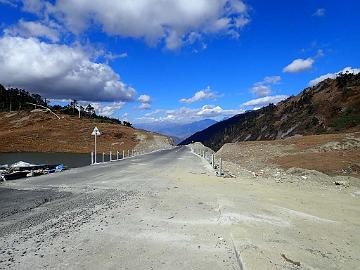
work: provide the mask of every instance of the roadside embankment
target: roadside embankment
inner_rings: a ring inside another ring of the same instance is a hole
[[[144,132],[136,132],[136,139],[138,142],[134,149],[137,152],[143,153],[144,152],[150,152],[158,150],[170,149],[174,147],[174,144],[171,138],[166,136],[154,133],[149,134],[144,134]]]
[[[315,182],[323,184],[337,184],[343,186],[351,185],[360,186],[360,132],[355,133],[318,135],[294,137],[283,140],[267,141],[251,141],[225,144],[215,155],[217,159],[222,158],[224,169],[229,171],[232,175],[237,176],[246,174],[265,179],[272,179],[278,182],[295,182],[301,184]]]

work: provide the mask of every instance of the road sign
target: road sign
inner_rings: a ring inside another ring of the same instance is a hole
[[[92,134],[93,136],[97,136],[101,135],[101,134],[98,128],[96,126],[93,130]]]
[[[94,146],[94,162],[96,165],[97,161],[97,155],[96,157],[97,153],[96,140],[97,136],[100,136],[101,134],[98,128],[96,127],[95,127],[92,133],[92,135],[93,135],[95,139]]]

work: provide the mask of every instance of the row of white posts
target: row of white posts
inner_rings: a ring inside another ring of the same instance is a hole
[[[122,150],[122,154],[121,156],[119,151],[116,152],[116,159],[113,159],[114,154],[110,151],[108,156],[109,156],[108,160],[105,159],[106,155],[104,151],[102,154],[102,163],[116,161],[126,158],[127,158],[143,154],[145,154],[145,151],[139,151],[131,150],[124,151],[126,150]],[[91,152],[91,165],[99,163],[96,159],[95,154],[94,152]]]
[[[217,174],[220,176],[222,176],[224,173],[223,169],[222,158],[219,158],[218,163],[217,165],[216,162],[215,156],[214,154],[208,155],[208,152],[204,150],[193,150],[195,154],[196,154],[205,159],[212,165],[213,169],[217,169]]]
[[[99,163],[97,161],[97,136],[99,136],[102,134],[101,133],[97,127],[94,127],[93,131],[92,131],[91,135],[94,136],[94,152],[91,152],[91,165]],[[135,156],[141,154],[145,154],[145,151],[136,151],[133,149],[130,153],[130,150],[127,151],[127,156],[125,156],[125,150],[122,151],[122,159],[129,157]],[[111,151],[110,150],[109,157],[109,161],[116,161],[120,160],[119,157],[119,151],[116,152],[116,159],[113,159],[112,156],[113,156]],[[102,161],[104,164],[105,160],[105,154],[103,151],[102,156]]]

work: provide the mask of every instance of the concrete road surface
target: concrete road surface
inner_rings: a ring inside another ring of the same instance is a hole
[[[262,182],[248,177],[227,179],[216,177],[208,162],[193,154],[186,146],[106,164],[74,169],[58,174],[7,182],[0,185],[0,269],[360,269],[360,193],[352,189],[341,190],[337,187],[331,188]]]

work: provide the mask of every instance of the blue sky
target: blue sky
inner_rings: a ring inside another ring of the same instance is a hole
[[[37,0],[0,0],[0,21],[1,25],[0,48],[0,84],[23,87],[61,103],[65,100],[75,98],[85,103],[91,102],[100,114],[107,115],[137,123],[159,121],[189,122],[206,118],[221,119],[283,99],[320,80],[310,82],[322,76],[331,77],[348,66],[352,72],[358,72],[360,55],[360,27],[358,21],[360,1],[352,0],[346,2],[305,0],[282,1],[238,0],[170,0],[166,1],[154,0],[94,1],[72,0],[41,1]]]

